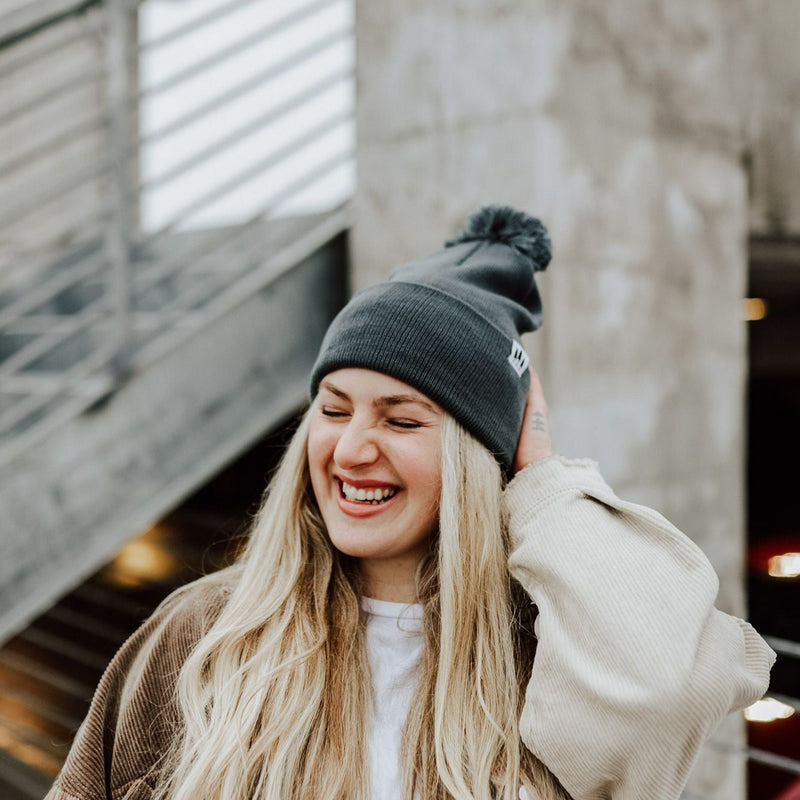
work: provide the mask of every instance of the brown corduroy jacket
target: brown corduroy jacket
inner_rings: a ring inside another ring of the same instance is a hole
[[[97,688],[89,714],[80,728],[60,776],[47,797],[51,800],[149,800],[155,787],[160,762],[166,753],[180,723],[173,695],[176,678],[184,662],[198,641],[219,613],[227,593],[225,573],[189,585],[167,598],[123,646],[105,672]]]

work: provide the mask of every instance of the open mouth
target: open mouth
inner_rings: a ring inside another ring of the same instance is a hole
[[[379,505],[384,503],[391,499],[398,492],[398,488],[389,485],[364,488],[356,487],[342,480],[337,478],[341,497],[350,502],[359,503],[367,505]]]

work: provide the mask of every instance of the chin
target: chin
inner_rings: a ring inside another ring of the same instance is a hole
[[[397,531],[346,531],[331,525],[328,529],[328,536],[334,548],[345,555],[358,559],[417,559],[428,550],[428,542],[430,535],[427,531],[420,531],[417,535],[409,536],[409,530],[400,526]]]
[[[355,558],[376,558],[389,555],[382,543],[378,542],[373,538],[366,540],[361,536],[355,536],[336,532],[332,533],[328,528],[328,536],[334,548],[338,551],[348,556]]]

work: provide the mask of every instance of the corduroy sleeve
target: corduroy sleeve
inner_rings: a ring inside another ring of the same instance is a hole
[[[591,463],[552,456],[521,471],[508,486],[505,496],[512,540],[510,570],[538,606],[538,646],[520,723],[522,740],[576,800],[667,800],[678,798],[702,744],[728,713],[756,701],[766,690],[775,654],[748,623],[714,609],[719,580],[700,549],[654,510],[619,500]]]
[[[177,714],[173,698],[175,681],[183,663],[219,608],[222,594],[214,581],[205,581],[184,588],[166,599],[153,614],[123,645],[106,670],[97,688],[87,716],[77,733],[63,769],[44,800],[148,800],[153,790],[159,763],[177,729]]]

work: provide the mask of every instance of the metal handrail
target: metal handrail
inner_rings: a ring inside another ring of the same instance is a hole
[[[41,282],[19,298],[0,310],[0,329],[4,328],[27,313],[46,302],[59,293],[83,279],[97,274],[102,266],[102,261],[95,259],[84,259],[55,273]]]
[[[12,334],[37,336],[44,333],[71,334],[77,331],[74,315],[43,314],[32,316],[27,316],[12,324],[9,328]],[[137,331],[152,332],[164,327],[166,319],[170,325],[181,325],[183,320],[172,312],[135,310],[132,313],[132,324]],[[42,384],[53,385],[58,372],[38,371],[34,374],[22,375],[3,375],[3,388],[7,389],[14,385],[25,387],[25,391],[39,391]],[[112,324],[107,314],[108,309],[98,305],[88,326],[94,330],[103,332],[110,331]]]
[[[24,346],[0,363],[0,377],[4,377],[28,366],[37,359],[76,334],[89,328],[102,312],[105,303],[107,313],[109,309],[106,298],[102,296],[86,306],[79,314],[72,314],[59,326],[46,331],[27,345]]]
[[[112,341],[101,345],[86,356],[64,373],[65,384],[73,383],[88,392],[93,387],[77,382],[81,379],[89,377],[99,369],[107,365],[117,349]],[[0,414],[0,429],[9,429],[29,416],[46,407],[53,397],[39,396],[28,396]],[[112,379],[111,375],[104,374],[100,380],[110,385]]]

